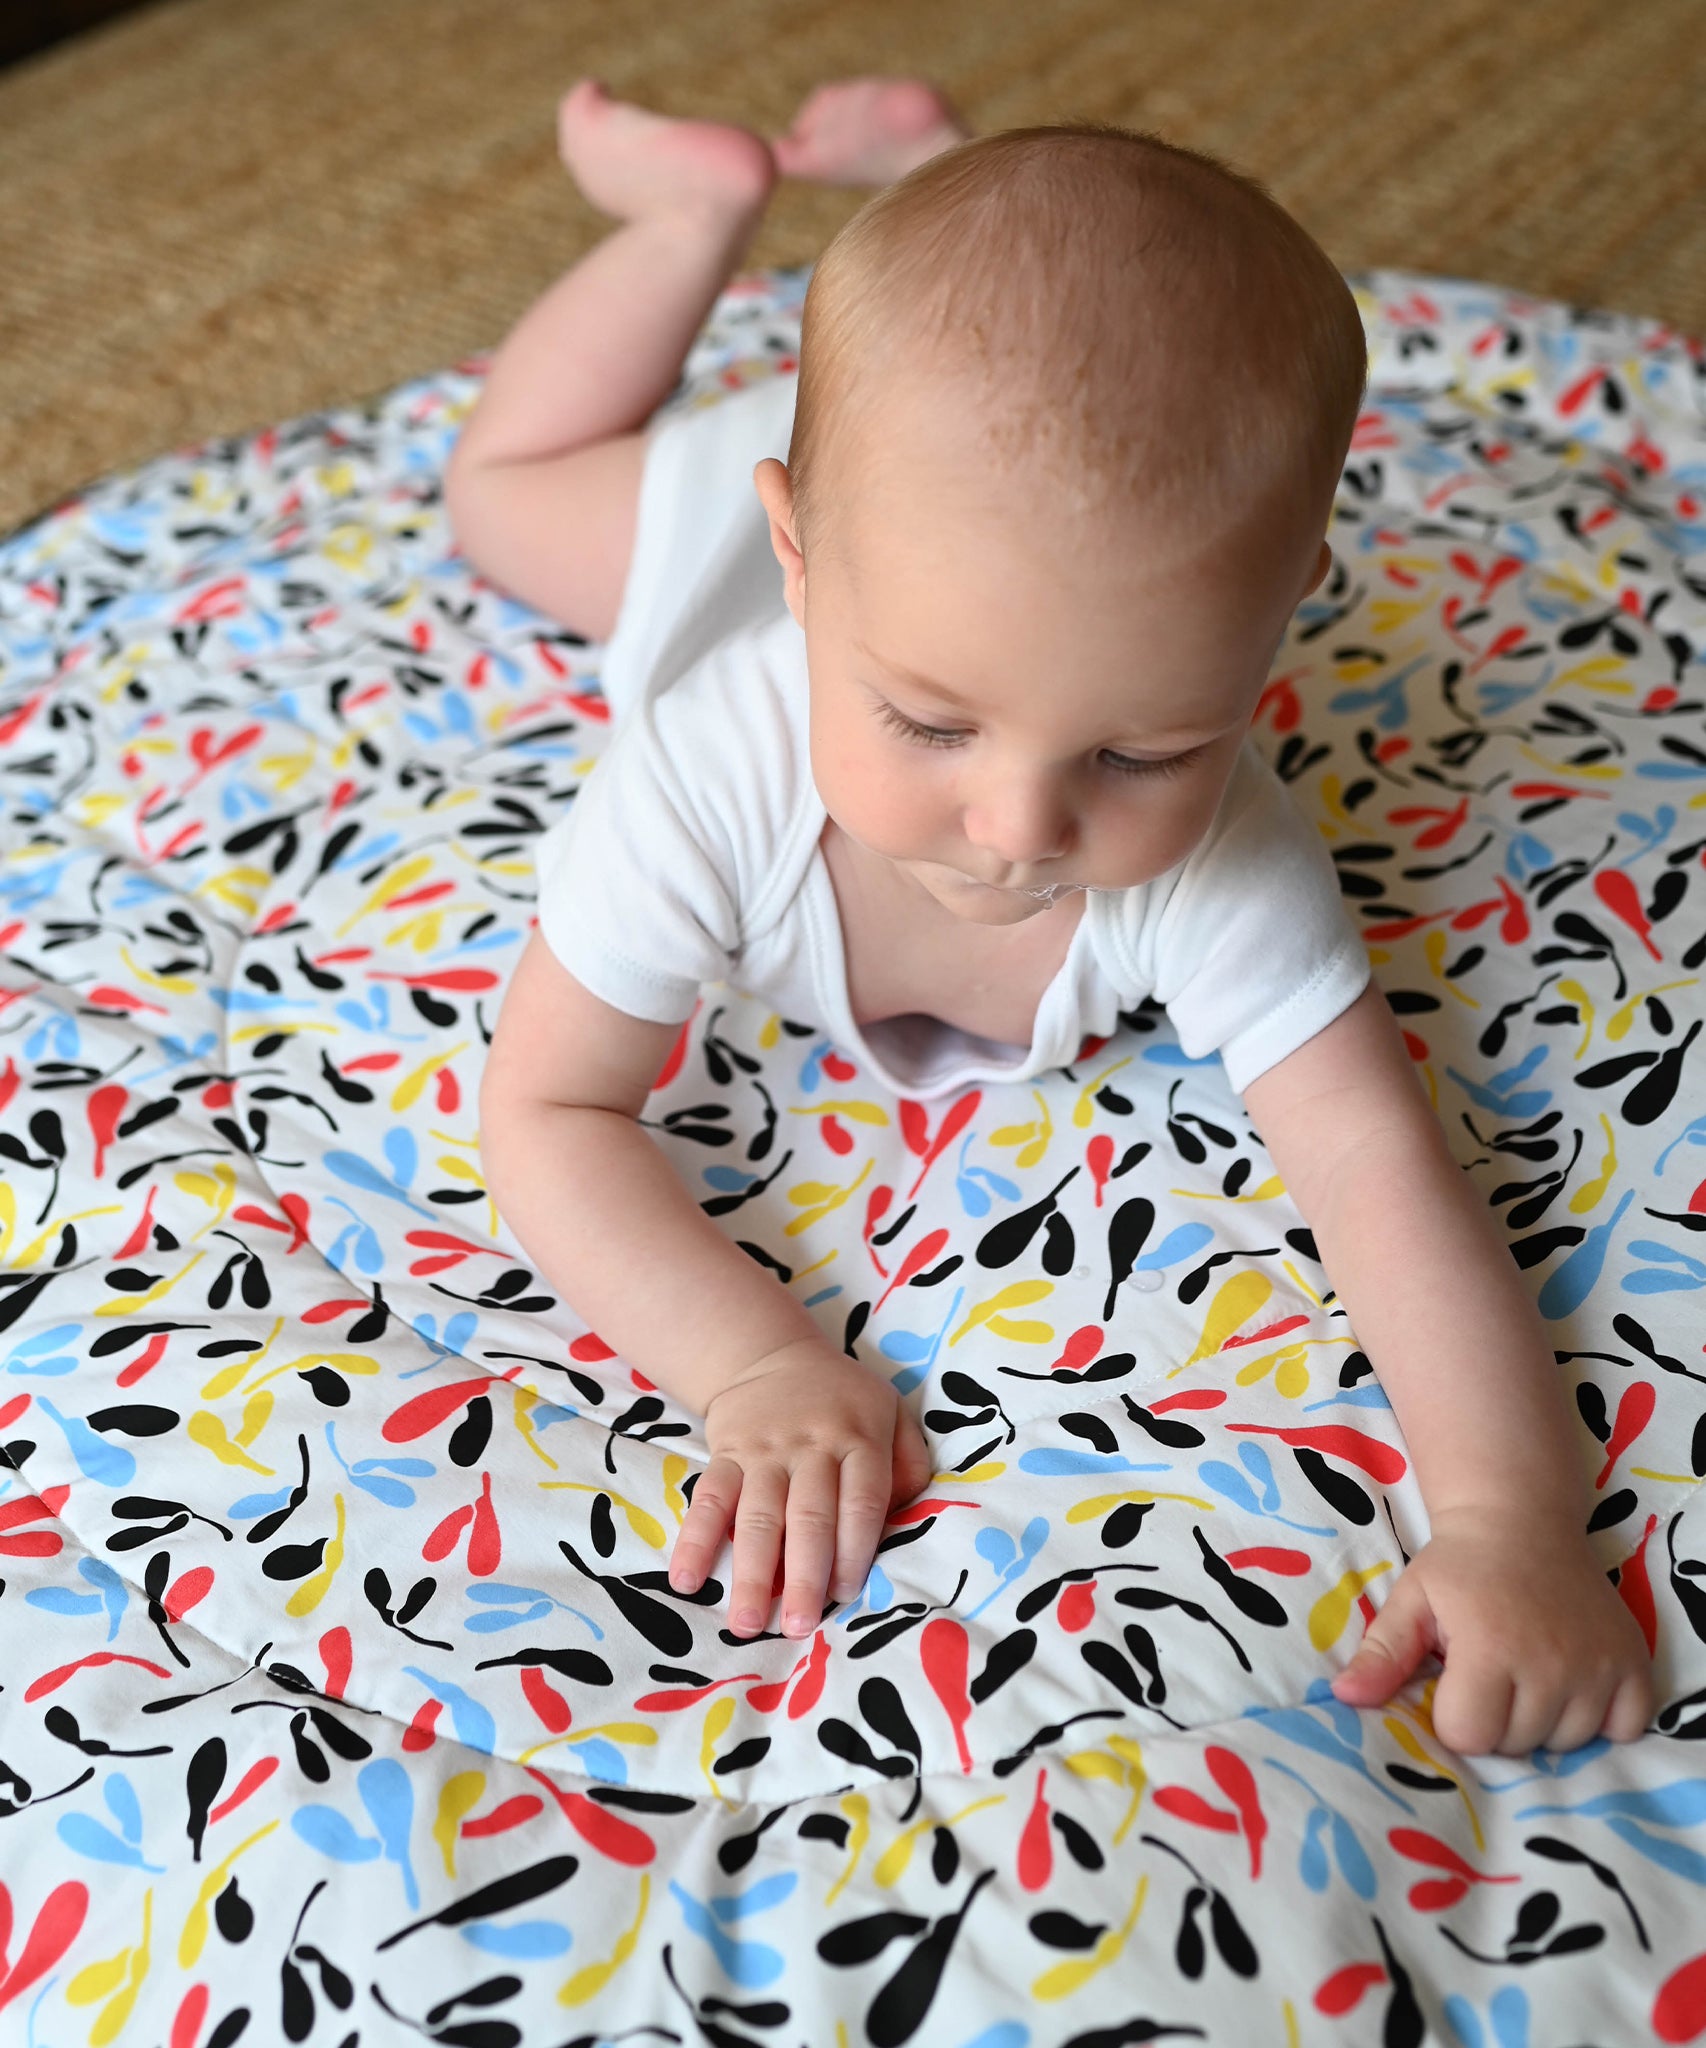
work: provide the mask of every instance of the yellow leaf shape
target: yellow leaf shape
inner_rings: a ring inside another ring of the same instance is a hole
[[[1609,1039],[1620,1040],[1626,1035],[1640,1007],[1649,997],[1696,985],[1699,977],[1692,977],[1686,980],[1662,985],[1654,989],[1638,992],[1613,1015],[1606,1025],[1606,1035]]]
[[[1459,987],[1445,972],[1445,956],[1448,949],[1448,934],[1443,930],[1436,926],[1425,933],[1424,940],[1424,952],[1432,972],[1447,990],[1468,1007],[1480,1007],[1479,1002]]]
[[[818,1116],[836,1114],[854,1122],[872,1125],[888,1126],[890,1118],[878,1105],[860,1100],[833,1100],[806,1106],[793,1106],[791,1113]]]
[[[1105,1779],[1117,1784],[1123,1783],[1125,1774],[1121,1765],[1104,1751],[1092,1750],[1067,1755],[1062,1759],[1066,1768],[1079,1777]]]
[[[725,1693],[718,1696],[707,1709],[704,1722],[699,1757],[701,1771],[716,1797],[727,1804],[727,1796],[717,1782],[712,1770],[717,1746],[734,1718],[735,1702],[731,1695]]]
[[[1579,1187],[1570,1200],[1569,1207],[1573,1213],[1582,1214],[1594,1208],[1603,1197],[1616,1171],[1617,1159],[1613,1128],[1602,1111],[1599,1118],[1604,1132],[1607,1149],[1602,1160],[1601,1171],[1597,1177]]]
[[[1037,1998],[1054,2000],[1066,1997],[1110,1965],[1122,1951],[1139,1916],[1145,1899],[1149,1880],[1147,1873],[1139,1879],[1132,1908],[1125,1921],[1119,1928],[1106,1930],[1099,1938],[1090,1956],[1066,1960],[1045,1971],[1033,1982],[1032,1991]]]
[[[218,1400],[236,1389],[254,1362],[252,1358],[239,1358],[215,1373],[202,1387],[202,1398],[208,1400]]]
[[[1114,1073],[1130,1062],[1131,1056],[1127,1055],[1106,1067],[1081,1089],[1074,1106],[1072,1120],[1075,1128],[1088,1128],[1094,1118],[1094,1106],[1093,1099]]]
[[[602,1990],[621,1966],[633,1953],[648,1908],[650,1888],[649,1877],[642,1871],[639,1881],[639,1900],[634,1920],[619,1937],[610,1958],[583,1967],[564,1982],[557,1994],[558,2002],[566,2007],[582,2004]]]
[[[691,1469],[690,1461],[674,1452],[665,1455],[662,1466],[662,1484],[665,1505],[678,1524],[685,1520],[688,1504],[681,1483]]]
[[[165,1277],[141,1294],[120,1294],[110,1301],[97,1305],[92,1312],[97,1318],[130,1317],[167,1295],[189,1275],[205,1255],[198,1251],[191,1254],[188,1260],[178,1272]]]
[[[1577,1008],[1584,1026],[1584,1036],[1573,1057],[1578,1062],[1585,1053],[1591,1039],[1595,1013],[1593,1003],[1580,983],[1566,976],[1557,983],[1557,992]]]
[[[1047,1298],[1054,1290],[1053,1281],[1031,1280],[1011,1284],[974,1306],[960,1326],[949,1338],[950,1345],[956,1344],[967,1333],[1007,1309],[1029,1305]]]
[[[339,1492],[334,1497],[336,1523],[334,1536],[327,1542],[321,1569],[300,1584],[286,1603],[286,1613],[298,1618],[313,1611],[329,1589],[343,1559],[346,1515],[343,1495]]]
[[[274,1397],[269,1391],[259,1391],[252,1395],[243,1408],[240,1426],[233,1441],[238,1446],[246,1447],[253,1443],[265,1427],[273,1409]]]
[[[788,1199],[799,1207],[827,1204],[841,1191],[835,1185],[812,1181],[795,1184],[788,1191]]]
[[[986,1317],[986,1327],[994,1334],[1010,1341],[1035,1344],[1053,1343],[1055,1333],[1052,1325],[1036,1320],[1014,1320],[997,1314]]]
[[[484,1186],[484,1177],[469,1163],[450,1155],[440,1155],[436,1162],[441,1171],[449,1178],[458,1179],[476,1185]]]
[[[1348,1570],[1309,1610],[1308,1631],[1311,1643],[1318,1650],[1324,1650],[1336,1643],[1343,1632],[1358,1596],[1367,1585],[1394,1568],[1390,1561],[1383,1561],[1363,1571]]]
[[[1305,1357],[1305,1347],[1298,1344],[1290,1344],[1260,1355],[1238,1369],[1234,1379],[1238,1385],[1250,1385],[1264,1376],[1270,1369]]]
[[[274,1476],[274,1469],[249,1456],[242,1448],[230,1441],[223,1423],[211,1411],[203,1409],[192,1412],[187,1425],[187,1433],[191,1440],[217,1457],[222,1463],[253,1471],[264,1476]]]
[[[784,1227],[784,1235],[797,1235],[846,1202],[872,1171],[874,1161],[868,1159],[856,1179],[843,1187],[831,1191],[828,1197],[817,1206],[790,1220]],[[800,1200],[799,1195],[791,1190],[791,1199]]]
[[[1191,1356],[1175,1372],[1216,1354],[1234,1332],[1266,1303],[1272,1292],[1272,1284],[1266,1275],[1252,1271],[1243,1271],[1226,1280],[1217,1290],[1210,1303],[1200,1341]]]
[[[397,898],[406,894],[432,872],[432,859],[427,856],[420,856],[401,863],[382,878],[338,929],[336,936],[343,937],[359,923],[377,911],[384,909]]]
[[[1002,1475],[1007,1469],[1005,1461],[985,1461],[962,1473],[943,1473],[933,1475],[932,1483],[960,1485],[986,1483]]]
[[[886,1888],[898,1881],[909,1865],[916,1840],[921,1831],[934,1829],[936,1823],[933,1816],[902,1831],[885,1851],[874,1867],[873,1879],[880,1886]]]
[[[1097,1519],[1126,1501],[1174,1501],[1191,1506],[1205,1512],[1217,1512],[1216,1503],[1187,1493],[1169,1492],[1148,1489],[1130,1489],[1119,1492],[1089,1497],[1075,1502],[1066,1510],[1065,1519],[1069,1524]]]
[[[994,1145],[1009,1146],[1025,1144],[1034,1139],[1039,1129],[1035,1121],[1021,1125],[1010,1125],[1001,1127],[991,1133],[989,1142]]]
[[[50,1243],[59,1238],[61,1231],[69,1224],[96,1216],[120,1214],[124,1213],[122,1204],[82,1210],[55,1216],[38,1235],[21,1249],[15,1262],[17,1269],[29,1269],[35,1267],[44,1254]]]
[[[272,878],[267,871],[253,867],[239,866],[210,877],[199,886],[197,893],[212,896],[231,905],[251,919],[255,916]]]
[[[279,794],[288,793],[312,766],[315,756],[311,748],[292,754],[267,755],[260,758],[257,764],[261,773],[267,776]]]
[[[128,2020],[150,1966],[150,1941],[152,1888],[144,1892],[142,1907],[142,1935],[135,1948],[127,1952],[128,1982],[111,1999],[98,2016],[88,2038],[92,2048],[101,2048],[116,2039]]]
[[[466,1047],[466,1042],[460,1042],[435,1053],[421,1063],[399,1083],[391,1098],[392,1108],[398,1112],[405,1110],[413,1104],[436,1073],[455,1059]]]
[[[1371,622],[1377,634],[1394,631],[1406,624],[1426,607],[1422,602],[1410,600],[1376,599],[1369,606]]]
[[[447,1878],[456,1879],[455,1850],[462,1821],[478,1803],[485,1790],[487,1776],[478,1770],[454,1774],[441,1788],[431,1834],[440,1851]]]
[[[138,981],[172,994],[193,995],[198,984],[189,977],[156,974],[144,967],[133,957],[128,946],[121,945],[119,950],[128,970]]]
[[[758,1042],[762,1050],[772,1050],[779,1041],[781,1020],[777,1013],[771,1013],[765,1020],[758,1033]]]
[[[131,800],[127,794],[115,793],[111,794],[92,794],[82,797],[72,809],[78,823],[88,828],[97,830],[115,816],[130,808]]]
[[[77,1973],[65,1990],[68,2002],[78,2005],[92,2004],[104,1998],[123,1982],[132,1950],[128,1945],[111,1957],[93,1962]]]
[[[177,1958],[180,1969],[192,1969],[200,1955],[209,1931],[209,1907],[224,1888],[233,1865],[248,1850],[278,1827],[277,1819],[269,1821],[239,1844],[221,1863],[208,1873],[186,1918],[178,1945]]]
[[[851,1791],[840,1799],[840,1809],[850,1822],[847,1846],[847,1859],[842,1871],[826,1896],[825,1905],[832,1905],[860,1862],[870,1835],[870,1807],[867,1795]]]
[[[1015,1165],[1022,1169],[1028,1169],[1038,1164],[1046,1154],[1050,1140],[1051,1133],[1044,1133],[1033,1142],[1025,1146],[1016,1154]]]
[[[1291,1400],[1299,1399],[1309,1390],[1310,1378],[1304,1347],[1296,1347],[1293,1355],[1282,1356],[1275,1369],[1275,1387],[1282,1397]]]

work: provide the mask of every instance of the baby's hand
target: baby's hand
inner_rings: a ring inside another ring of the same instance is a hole
[[[839,1602],[852,1598],[864,1583],[889,1510],[913,1498],[930,1481],[931,1461],[923,1435],[892,1386],[824,1341],[812,1339],[783,1348],[710,1401],[704,1423],[710,1460],[694,1487],[670,1566],[670,1583],[682,1592],[699,1587],[732,1522],[731,1629],[745,1636],[761,1631],[769,1615],[780,1545],[787,1541],[782,1625],[787,1635],[809,1634],[821,1619],[827,1588]]]
[[[1579,1528],[1539,1525],[1516,1510],[1458,1508],[1433,1517],[1431,1539],[1401,1574],[1351,1662],[1331,1683],[1335,1696],[1351,1706],[1377,1706],[1392,1696],[1431,1651],[1444,1658],[1445,1668],[1433,1695],[1432,1720],[1440,1740],[1463,1755],[1522,1755],[1537,1747],[1571,1750],[1603,1733],[1615,1742],[1635,1740],[1655,1707],[1650,1657],[1639,1626],[1608,1580]]]

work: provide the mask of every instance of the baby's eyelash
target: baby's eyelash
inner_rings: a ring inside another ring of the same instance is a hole
[[[887,726],[913,742],[927,746],[950,747],[962,743],[965,734],[958,731],[925,726],[907,717],[884,700],[877,707],[878,715]],[[1199,750],[1194,749],[1178,755],[1153,759],[1140,759],[1106,751],[1100,757],[1108,767],[1118,774],[1134,776],[1174,776],[1181,772]]]
[[[1111,752],[1103,754],[1102,758],[1110,768],[1121,774],[1145,776],[1152,775],[1175,776],[1193,760],[1196,749],[1175,756],[1152,759],[1142,759],[1122,756]]]
[[[904,736],[921,744],[933,746],[951,746],[959,743],[963,736],[960,732],[927,727],[911,720],[886,701],[878,705],[878,714],[884,723]]]

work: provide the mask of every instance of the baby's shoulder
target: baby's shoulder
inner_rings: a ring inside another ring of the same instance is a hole
[[[689,840],[724,874],[741,907],[743,926],[763,921],[782,885],[797,885],[822,824],[810,767],[803,636],[789,614],[781,622],[734,633],[711,649],[665,691],[641,706],[621,728],[591,781],[622,785],[627,800],[622,807],[638,824],[648,813],[669,821],[662,838],[680,845]]]

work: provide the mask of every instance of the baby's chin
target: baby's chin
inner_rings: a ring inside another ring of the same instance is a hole
[[[962,920],[995,926],[1019,924],[1044,911],[1070,891],[1045,896],[1018,890],[997,888],[974,881],[943,865],[927,862],[898,862],[940,905]]]

